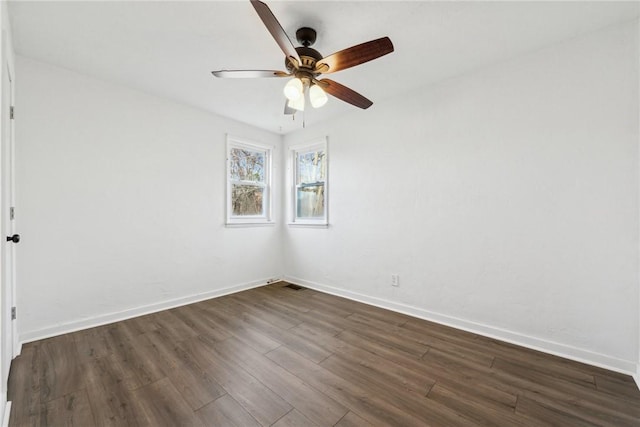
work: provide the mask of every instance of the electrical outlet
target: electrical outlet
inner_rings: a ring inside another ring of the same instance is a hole
[[[399,287],[399,275],[395,274],[392,274],[391,277],[391,286],[395,287]]]

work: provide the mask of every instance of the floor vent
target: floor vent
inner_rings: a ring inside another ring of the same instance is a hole
[[[297,291],[298,290],[305,289],[304,287],[297,285],[293,284],[289,284],[285,286],[284,287],[292,289]]]

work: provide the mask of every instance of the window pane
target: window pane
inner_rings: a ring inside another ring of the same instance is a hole
[[[297,218],[313,218],[324,217],[325,208],[324,197],[324,185],[314,185],[310,186],[297,187]]]
[[[298,171],[297,184],[306,183],[324,182],[326,173],[326,156],[323,150],[316,151],[300,154],[298,156]]]
[[[248,216],[263,215],[264,209],[264,203],[263,201],[264,191],[263,187],[245,185],[233,185],[232,186],[231,204],[232,202],[232,216]]]
[[[265,152],[254,151],[238,148],[232,148],[230,151],[230,169],[231,179],[235,180],[239,180],[259,182],[264,182],[265,178]]]

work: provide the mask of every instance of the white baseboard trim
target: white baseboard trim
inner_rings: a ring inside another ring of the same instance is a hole
[[[640,364],[637,364],[636,366],[636,370],[634,374],[632,376],[635,381],[637,387],[640,389]]]
[[[81,330],[104,325],[177,307],[254,288],[258,287],[281,280],[279,277],[260,280],[188,296],[165,301],[125,310],[82,319],[77,321],[58,324],[54,326],[26,332],[19,335],[19,345],[21,350],[22,345],[26,343]]]
[[[516,332],[494,327],[471,321],[434,312],[417,307],[391,301],[321,284],[290,276],[286,276],[282,280],[316,290],[397,312],[481,335],[576,361],[633,376],[638,381],[639,372],[636,363],[583,349],[537,338]]]
[[[22,348],[22,342],[17,339],[15,344],[14,345],[14,353],[13,358],[20,356]]]
[[[7,427],[9,426],[10,414],[12,402],[10,401],[6,401],[6,396],[4,396],[4,401],[2,419],[2,427]]]

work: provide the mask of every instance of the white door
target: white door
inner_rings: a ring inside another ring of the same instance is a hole
[[[1,174],[1,231],[0,239],[2,261],[1,265],[2,269],[0,278],[1,286],[1,329],[2,333],[1,346],[1,358],[2,385],[6,384],[8,378],[11,361],[15,355],[17,348],[13,343],[17,336],[11,308],[15,306],[15,246],[19,237],[14,237],[15,231],[14,202],[14,153],[13,130],[13,86],[12,71],[8,63],[4,63],[2,71],[2,90],[1,113],[2,117],[0,125],[1,162],[0,166]],[[13,241],[7,238],[13,237]]]

